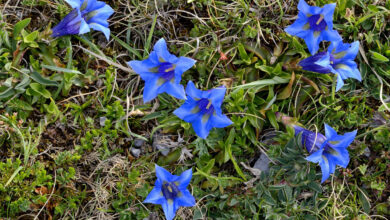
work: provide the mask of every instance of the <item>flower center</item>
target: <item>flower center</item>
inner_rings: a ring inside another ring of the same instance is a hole
[[[164,196],[166,200],[172,199],[173,200],[177,197],[180,192],[180,191],[175,183],[169,182],[164,182],[162,185],[162,190],[163,196]]]
[[[319,14],[315,14],[317,15],[313,15],[307,20],[309,20],[310,28],[311,29],[315,31],[322,31],[326,29],[327,25],[327,24],[324,19],[324,16]]]
[[[200,110],[201,113],[206,114],[212,114],[214,112],[214,108],[210,100],[205,98],[203,98],[198,101],[198,106]]]
[[[164,63],[161,63],[158,69],[159,74],[160,72],[160,77],[165,79],[167,81],[171,80],[174,76],[174,70],[175,68],[173,64],[166,62],[162,62]]]

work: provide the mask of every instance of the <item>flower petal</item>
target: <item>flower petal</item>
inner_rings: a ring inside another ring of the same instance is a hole
[[[147,76],[150,77],[145,83],[143,94],[143,99],[144,103],[146,103],[157,97],[159,88],[161,87],[160,81],[158,76],[154,77],[154,78],[150,75]]]
[[[194,120],[192,123],[193,128],[196,134],[200,137],[204,139],[206,139],[209,133],[212,128],[209,124],[209,119],[207,115],[198,114],[197,116],[199,116],[198,119],[199,120]]]
[[[338,74],[337,79],[336,92],[340,90],[344,85],[344,82],[340,74]]]
[[[186,91],[187,95],[193,98],[194,99],[201,99],[202,97],[202,91],[196,88],[193,82],[191,81],[190,80],[187,84]]]
[[[298,4],[298,10],[303,12],[303,13],[307,14],[311,13],[310,10],[311,5],[310,7],[306,2],[307,1],[301,0],[300,0]]]
[[[183,120],[187,122],[192,122],[192,120],[189,120],[191,116],[196,115],[193,111],[195,107],[196,109],[197,105],[196,101],[192,99],[192,98],[188,96],[187,98],[188,98],[184,104],[178,108],[173,112],[176,116]]]
[[[173,80],[165,83],[158,89],[158,94],[165,92],[170,95],[176,98],[181,99],[186,99],[186,95],[185,93],[184,86],[180,84],[173,82],[171,82],[175,80]]]
[[[162,205],[163,210],[166,218],[168,220],[172,220],[175,216],[176,212],[178,208],[177,204],[172,200],[165,200],[165,201]]]
[[[334,144],[333,144],[335,148],[346,148],[352,143],[356,136],[357,132],[357,130],[353,130],[355,131],[345,133],[344,135],[338,135],[337,137],[333,137],[330,139],[328,140],[331,142],[338,142]]]
[[[110,36],[110,29],[106,27],[103,26],[103,25],[96,23],[89,23],[90,28],[94,29],[95,30],[103,32],[107,40],[109,40]]]
[[[313,55],[317,52],[319,48],[320,38],[321,34],[320,33],[316,33],[313,31],[309,31],[309,32],[304,39],[305,42],[308,48],[309,52]]]
[[[234,123],[225,115],[221,114],[222,115],[216,114],[215,114],[211,116],[210,123],[214,127],[219,128],[223,128],[228,126]]]
[[[193,168],[189,169],[183,172],[176,181],[179,183],[179,186],[178,186],[180,190],[182,190],[186,189],[190,182],[192,177],[192,169]]]
[[[307,35],[308,31],[305,27],[305,26],[308,22],[308,20],[306,16],[303,12],[299,12],[298,17],[298,18],[294,23],[284,29],[289,34],[294,36],[303,37]]]
[[[178,206],[189,207],[195,206],[196,202],[195,199],[187,189],[183,190],[181,190],[181,195],[176,198],[175,201],[176,202]]]
[[[322,149],[324,148],[320,149],[311,154],[307,157],[305,159],[311,162],[316,163],[320,162],[322,159],[322,157],[324,149]]]
[[[225,95],[226,91],[226,87],[222,86],[218,87],[208,91],[204,91],[207,92],[207,97],[211,102],[215,110],[219,109],[219,113],[221,113],[221,106],[223,102]]]
[[[178,59],[177,57],[171,54],[170,53],[168,50],[165,39],[161,38],[162,39],[158,40],[154,46],[154,52],[155,50],[161,63],[163,62],[176,63]]]
[[[190,58],[186,57],[179,57],[179,58],[175,64],[176,65],[175,70],[175,78],[180,77],[181,77],[182,74],[193,66],[196,62],[196,61]]]
[[[162,167],[161,167],[156,164],[155,165],[155,169],[157,178],[161,180],[163,182],[170,182],[176,178],[178,177],[175,175],[173,175],[168,171]]]
[[[327,4],[323,6],[323,8],[322,13],[329,29],[329,30],[333,29],[333,16],[336,5],[337,4],[333,3],[331,4]]]
[[[143,203],[161,204],[163,204],[166,200],[164,196],[163,195],[161,188],[156,186],[152,190],[148,195],[146,199],[145,199]]]
[[[72,8],[76,8],[81,6],[81,4],[80,0],[65,0]]]
[[[329,178],[330,174],[330,164],[328,158],[326,156],[322,155],[322,159],[319,162],[319,164],[321,168],[322,174],[322,178],[321,183],[322,183]]]
[[[329,139],[335,136],[337,136],[337,132],[331,127],[327,124],[326,123],[324,124],[325,128],[325,136]]]
[[[327,152],[323,154],[327,156],[327,157],[333,164],[343,166],[341,167],[346,168],[349,163],[350,157],[349,159],[349,154],[347,149],[342,147],[328,147],[326,151]]]

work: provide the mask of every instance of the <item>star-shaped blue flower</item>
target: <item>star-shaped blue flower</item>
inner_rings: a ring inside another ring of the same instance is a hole
[[[131,61],[127,63],[145,82],[143,97],[144,102],[147,102],[155,98],[159,94],[165,92],[179,99],[186,99],[184,88],[180,83],[182,74],[193,66],[196,61],[187,57],[177,57],[169,53],[166,43],[164,39],[160,39],[154,46],[154,51],[151,52],[148,58],[142,61]]]
[[[361,74],[355,61],[354,61],[359,51],[359,42],[357,41],[351,44],[347,43],[343,43],[341,40],[337,42],[332,42],[329,47],[328,51],[330,55],[330,63],[333,67],[331,72],[337,75],[337,82],[336,91],[342,88],[344,84],[344,80],[348,78],[353,78],[357,80],[362,81]]]
[[[341,40],[341,38],[337,31],[333,29],[333,15],[336,5],[335,3],[325,5],[322,9],[321,7],[309,6],[304,0],[300,0],[298,6],[299,11],[298,18],[294,23],[286,28],[285,31],[291,35],[297,36],[304,39],[307,46],[311,54],[314,55],[318,51],[320,42],[324,41],[337,41]]]
[[[355,61],[354,60],[359,50],[359,42],[357,41],[351,44],[345,43],[340,41],[336,42],[332,42],[328,48],[328,52],[320,52],[316,54],[301,61],[299,64],[305,70],[321,73],[332,73],[337,74],[337,80],[336,91],[342,88],[344,84],[344,80],[348,78],[352,78],[356,79],[360,81],[362,80],[360,72]]]
[[[57,37],[67,35],[79,34],[83,34],[88,32],[92,29],[103,32],[108,41],[110,34],[110,30],[107,25],[109,25],[107,20],[114,12],[112,8],[104,2],[95,0],[65,0],[73,9],[63,20],[52,29],[52,36]]]
[[[193,127],[196,134],[201,138],[206,139],[210,131],[213,127],[222,128],[228,126],[232,124],[232,122],[227,116],[222,114],[221,106],[225,95],[226,89],[224,86],[219,87],[211,90],[205,91],[198,90],[195,86],[192,81],[189,81],[186,88],[187,98],[186,102],[179,108],[174,111],[173,113],[180,118],[185,121],[191,123]]]
[[[192,169],[187,170],[183,172],[180,176],[173,175],[169,172],[156,164],[155,167],[157,179],[155,182],[155,186],[149,194],[143,203],[149,203],[162,205],[163,210],[167,220],[172,220],[175,216],[176,212],[180,206],[191,207],[195,205],[195,199],[187,189],[186,189],[190,182],[192,177]]]
[[[322,178],[321,183],[322,183],[331,176],[329,175],[334,173],[336,165],[346,168],[349,162],[349,154],[347,148],[353,141],[357,133],[357,130],[340,135],[332,128],[329,125],[325,124],[325,137],[323,134],[310,131],[298,126],[294,125],[295,135],[301,134],[302,140],[302,145],[306,147],[307,151],[311,154],[305,159],[314,163],[319,163],[322,173]]]

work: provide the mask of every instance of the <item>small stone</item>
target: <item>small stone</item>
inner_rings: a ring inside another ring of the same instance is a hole
[[[141,150],[136,148],[131,148],[131,150],[130,151],[133,156],[137,158],[140,156],[141,152]]]
[[[146,140],[140,139],[135,139],[133,143],[134,147],[139,148],[140,148],[144,145],[145,141]]]
[[[261,170],[263,172],[268,172],[269,170],[269,166],[270,160],[267,156],[267,155],[262,153],[258,159],[255,163],[254,167],[253,168]]]
[[[105,117],[100,117],[99,119],[99,123],[101,127],[104,127],[105,125],[105,121],[108,119]]]

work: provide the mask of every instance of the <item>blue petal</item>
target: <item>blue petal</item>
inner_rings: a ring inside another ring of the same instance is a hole
[[[303,37],[307,35],[308,31],[309,30],[304,29],[304,27],[308,22],[306,15],[301,12],[299,12],[298,19],[292,24],[286,28],[285,27],[285,31],[289,34],[294,36]]]
[[[194,99],[201,99],[202,97],[202,91],[196,88],[193,82],[191,81],[189,81],[187,85],[186,90],[187,95],[193,98]]]
[[[356,136],[357,132],[357,130],[353,130],[355,131],[345,133],[344,135],[338,135],[337,137],[333,137],[330,139],[328,140],[331,142],[338,142],[334,144],[333,144],[335,148],[346,148],[352,143]]]
[[[179,188],[181,191],[185,189],[186,189],[190,182],[192,177],[192,169],[193,168],[189,169],[183,172],[176,181],[179,182]]]
[[[301,11],[306,14],[310,14],[311,13],[310,9],[311,5],[310,7],[304,0],[300,0],[298,4],[298,10]]]
[[[159,88],[161,87],[161,83],[160,82],[159,77],[153,77],[150,75],[147,76],[151,78],[147,78],[149,79],[145,81],[144,91],[143,92],[143,97],[144,103],[148,102],[157,97]]]
[[[94,23],[89,23],[90,28],[91,28],[95,30],[103,32],[107,40],[109,40],[110,36],[110,29],[101,25],[102,24]]]
[[[328,29],[330,30],[325,30],[321,32],[321,34],[323,38],[322,40],[333,42],[336,41],[341,41],[342,39],[338,32],[337,31],[332,29],[333,30]]]
[[[225,115],[221,115],[215,114],[211,116],[210,122],[213,127],[219,128],[223,128],[228,126],[234,123]]]
[[[197,115],[202,117],[198,117],[198,120],[194,120],[192,123],[193,128],[196,134],[200,137],[204,139],[206,139],[209,133],[212,128],[209,124],[209,119],[207,120],[204,118],[208,116],[201,115]]]
[[[322,13],[326,22],[330,31],[331,30],[333,29],[333,16],[336,5],[337,4],[333,3],[331,4],[326,4],[323,8],[323,9]]]
[[[140,75],[143,80],[147,80],[150,76],[153,76],[153,78],[158,76],[159,75],[151,71],[154,69],[152,68],[158,67],[158,64],[154,63],[151,59],[148,58],[148,59],[142,61],[138,61],[138,60],[128,62],[128,64],[133,70],[135,72]],[[146,76],[143,76],[144,75]]]
[[[311,162],[315,163],[319,163],[322,159],[324,149],[322,149],[324,148],[320,149],[311,154],[307,157],[305,159]]]
[[[360,81],[362,80],[360,72],[358,69],[357,65],[354,61],[350,60],[343,60],[342,63],[336,64],[334,68],[335,70],[343,79],[352,78],[356,79]]]
[[[304,38],[304,40],[308,48],[309,52],[313,55],[317,52],[319,48],[320,38],[321,34],[318,34],[316,37],[313,31],[309,31],[311,32]]]
[[[154,46],[154,52],[155,50],[160,60],[160,62],[163,62],[176,63],[178,59],[177,57],[169,53],[166,43],[166,41],[162,38],[159,40],[158,40]]]
[[[172,220],[175,216],[176,212],[178,208],[177,204],[174,201],[170,200],[166,200],[162,205],[163,210],[166,218],[168,220]]]
[[[357,41],[353,42],[353,43],[348,46],[350,46],[347,50],[347,54],[341,59],[346,59],[353,60],[355,59],[359,51],[359,41]]]
[[[197,107],[197,103],[190,97],[186,97],[188,98],[185,103],[173,112],[176,116],[183,120],[187,122],[192,122],[192,116],[198,115],[192,111]]]
[[[72,8],[76,8],[81,6],[81,4],[80,0],[65,0]]]
[[[81,22],[79,33],[80,34],[84,34],[90,32],[90,28],[88,24],[82,19]]]
[[[322,158],[319,162],[319,164],[321,168],[322,174],[322,178],[321,183],[322,183],[329,178],[330,174],[330,167],[331,163],[330,165],[328,158],[323,155],[322,154]]]
[[[223,102],[226,91],[226,89],[224,86],[220,86],[220,87],[215,88],[211,90],[207,91],[206,92],[208,96],[207,98],[210,100],[215,110],[220,114],[221,112],[221,106]]]
[[[158,94],[165,92],[170,95],[176,98],[185,100],[186,98],[185,89],[184,91],[184,86],[180,84],[175,83],[173,79],[172,80],[172,81],[167,82],[162,85],[158,90]]]
[[[179,57],[179,58],[175,64],[176,64],[175,71],[175,77],[181,77],[182,74],[193,66],[196,62],[196,61],[190,58],[184,57]]]
[[[196,203],[195,199],[187,189],[183,190],[181,190],[181,195],[175,199],[175,203],[176,202],[178,206],[189,207],[191,207],[195,205]]]
[[[178,177],[175,175],[173,175],[168,171],[162,167],[161,167],[156,164],[155,165],[155,169],[157,178],[161,180],[163,182],[170,182],[176,179]]]
[[[325,128],[325,136],[329,139],[332,137],[337,136],[337,132],[331,127],[327,124],[326,123],[324,124]]]
[[[107,20],[114,12],[114,10],[108,5],[104,3],[103,2],[103,7],[98,8],[94,9],[91,11],[86,15],[87,19],[87,23],[98,23],[106,27],[108,27],[108,23]]]
[[[349,162],[349,153],[347,149],[346,148],[338,147],[328,147],[328,150],[327,148],[326,153],[324,153],[331,162],[336,165],[336,164],[341,166],[344,168],[346,168]]]
[[[340,74],[338,74],[337,79],[336,92],[340,90],[344,85],[344,83],[342,78]]]
[[[161,188],[156,186],[152,190],[148,195],[146,199],[145,199],[143,203],[161,204],[163,204],[166,200],[164,196],[163,195]]]

